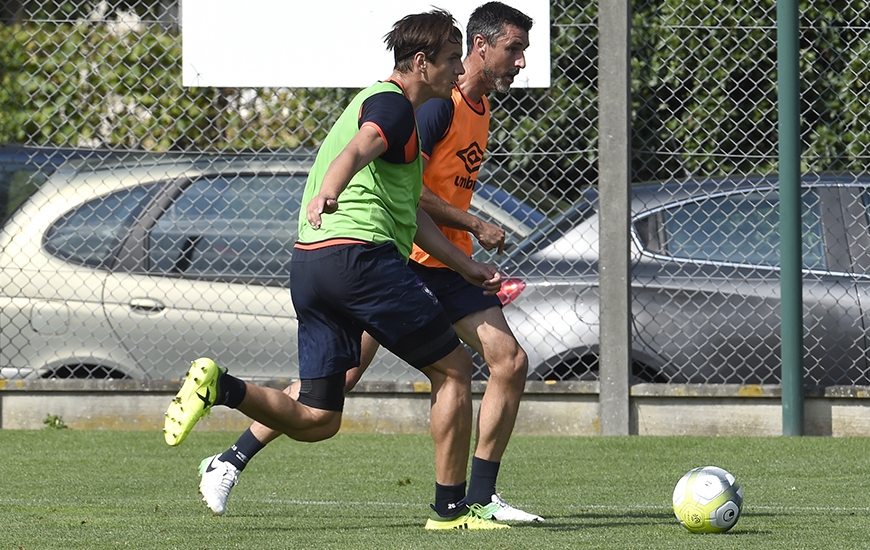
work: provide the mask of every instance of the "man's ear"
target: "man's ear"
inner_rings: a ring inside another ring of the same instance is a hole
[[[475,50],[485,55],[486,49],[488,46],[488,42],[482,35],[478,34],[473,37],[473,43]]]
[[[413,61],[413,65],[416,70],[420,72],[425,73],[428,65],[426,54],[422,52],[417,52],[414,56]]]

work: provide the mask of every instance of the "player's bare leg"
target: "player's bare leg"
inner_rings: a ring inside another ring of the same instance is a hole
[[[238,482],[239,476],[253,457],[268,444],[283,434],[259,422],[254,422],[249,429],[240,436],[232,446],[223,452],[203,459],[199,466],[200,479],[199,490],[208,508],[218,515],[225,513],[230,492]],[[351,391],[371,362],[379,347],[377,342],[365,332],[361,344],[361,365],[349,370],[346,375],[345,393]],[[310,430],[296,429],[294,438],[301,441],[316,441],[323,438],[320,427],[315,427]],[[301,384],[297,381],[283,390],[291,399],[297,400]]]
[[[430,414],[430,428],[435,447],[436,497],[432,513],[424,528],[429,529],[503,529],[509,526],[491,521],[480,504],[468,504],[465,499],[467,466],[472,428],[471,376],[472,364],[470,356],[463,346],[458,346],[449,355],[432,365],[421,370],[430,379],[432,386]]]
[[[360,366],[351,369],[347,371],[346,377],[345,394],[349,393],[355,387],[370,364],[379,348],[379,343],[367,333],[363,333],[361,344],[361,357]],[[251,432],[264,446],[281,436],[281,432],[274,430],[263,424],[256,422],[250,427]],[[293,399],[297,399],[299,394],[300,382],[296,381],[283,390]],[[305,439],[305,434],[298,432],[301,441],[315,441],[318,439]],[[317,437],[316,433],[309,435],[309,437]]]
[[[470,445],[472,418],[472,406],[470,389],[471,375],[471,357],[465,349],[459,345],[453,352],[434,364],[421,370],[431,380],[430,428],[435,447],[436,482],[442,485],[454,485],[465,482]]]
[[[262,424],[300,441],[318,441],[330,438],[339,431],[341,420],[341,412],[318,409],[301,404],[284,391],[247,384],[245,397],[237,408],[240,412]]]
[[[499,307],[493,307],[466,316],[453,325],[462,340],[480,354],[489,366],[490,377],[480,404],[476,428],[476,440],[468,498],[470,503],[477,502],[487,507],[493,518],[506,521],[544,521],[541,517],[518,509],[506,503],[496,491],[496,480],[501,461],[514,428],[528,370],[528,358],[513,335]]]
[[[500,308],[494,307],[470,314],[453,325],[460,338],[482,356],[489,367],[490,375],[481,403],[477,424],[477,438],[475,448],[475,456],[495,462],[501,461],[513,431],[521,398],[524,390],[528,366],[527,356],[516,340],[506,322]]]

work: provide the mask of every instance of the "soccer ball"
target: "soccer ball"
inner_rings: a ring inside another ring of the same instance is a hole
[[[743,490],[736,482],[734,476],[722,468],[709,466],[692,469],[678,481],[673,493],[673,508],[676,516],[685,528],[694,533],[719,533],[726,532],[736,524],[740,516],[743,499]]]

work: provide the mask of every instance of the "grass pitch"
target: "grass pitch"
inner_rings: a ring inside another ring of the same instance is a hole
[[[428,532],[422,529],[433,494],[432,444],[428,436],[344,435],[314,445],[279,440],[255,457],[233,491],[226,516],[213,517],[199,500],[197,467],[201,459],[226,448],[238,434],[194,431],[180,448],[167,448],[158,432],[41,431],[0,431],[0,550],[81,549],[437,549],[441,548],[538,549],[600,548],[615,549],[738,549],[870,548],[869,439],[795,438],[597,437],[513,437],[501,470],[499,488],[508,502],[546,517],[546,523],[493,532]],[[674,484],[692,467],[713,464],[730,470],[745,490],[744,511],[736,526],[726,534],[694,535],[683,529],[673,516],[670,501]]]

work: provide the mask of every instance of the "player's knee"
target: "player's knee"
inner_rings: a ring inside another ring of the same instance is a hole
[[[508,382],[519,385],[524,384],[528,369],[528,357],[524,350],[517,344],[507,353],[502,353],[498,356],[487,362],[490,372],[491,379],[502,379]]]
[[[316,442],[331,438],[338,433],[341,425],[341,420],[342,414],[335,411],[328,411],[320,409],[309,409],[308,427],[304,430],[300,431],[288,432],[287,435],[296,440],[303,442]]]
[[[346,374],[344,391],[346,395],[351,392],[357,384],[361,378],[364,372],[366,367],[359,366],[348,370]]]
[[[329,411],[324,416],[318,427],[317,432],[319,435],[321,440],[330,438],[337,434],[340,429],[342,414]]]
[[[297,380],[292,384],[284,389],[283,392],[295,400],[298,400],[301,383]]]

